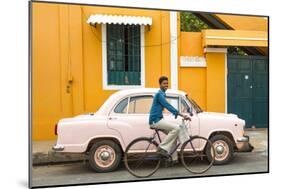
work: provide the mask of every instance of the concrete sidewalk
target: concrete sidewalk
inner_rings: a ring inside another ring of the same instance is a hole
[[[60,163],[69,162],[82,161],[85,159],[85,155],[81,154],[69,153],[64,153],[56,152],[52,150],[53,145],[55,145],[56,141],[57,140],[51,140],[47,141],[33,141],[32,148],[32,155],[33,165],[49,164]]]
[[[268,147],[268,129],[266,128],[256,128],[252,129],[246,129],[244,133],[250,137],[250,142],[254,147],[254,152],[263,152],[267,151]]]
[[[67,153],[54,152],[51,147],[56,143],[55,139],[50,141],[33,141],[32,148],[32,152],[33,165],[61,163],[69,162],[82,161],[85,159],[85,155],[81,154]],[[268,130],[266,129],[247,129],[245,133],[245,134],[250,136],[250,143],[254,146],[254,150],[252,151],[259,151],[266,152],[268,144],[267,143],[267,134]]]

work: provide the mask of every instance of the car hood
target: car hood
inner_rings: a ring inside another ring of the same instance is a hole
[[[243,126],[245,126],[245,120],[244,120],[240,118],[235,114],[227,113],[207,112],[201,112],[203,113],[199,113],[199,116],[202,121],[202,125],[209,125],[214,123],[214,125],[218,125],[215,127],[219,128],[223,128],[225,129],[229,127],[234,128],[231,126],[235,125],[240,127],[235,127],[236,129],[235,128],[236,132],[238,128],[238,130],[243,130]]]
[[[221,117],[225,117],[238,118],[238,116],[236,114],[226,113],[210,112],[202,112],[203,115],[216,116]]]

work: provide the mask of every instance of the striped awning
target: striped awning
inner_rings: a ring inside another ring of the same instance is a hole
[[[133,25],[152,25],[152,19],[151,17],[137,16],[113,15],[99,14],[95,14],[93,15],[92,15],[88,18],[87,23],[90,24],[94,25],[95,24],[116,24]]]

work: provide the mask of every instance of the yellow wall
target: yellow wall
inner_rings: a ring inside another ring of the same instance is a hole
[[[59,119],[75,115],[86,112],[95,112],[114,91],[102,90],[102,60],[101,29],[100,24],[95,28],[86,23],[86,21],[90,15],[98,13],[143,16],[148,16],[152,17],[153,22],[150,32],[146,27],[145,38],[145,87],[158,87],[158,78],[162,75],[166,75],[170,78],[170,45],[169,12],[165,11],[115,8],[87,6],[40,3],[33,2],[32,5],[32,94],[32,134],[33,140],[38,140],[55,139],[54,130],[54,126]]]
[[[181,32],[180,35],[180,42],[181,46],[180,53],[181,56],[202,56],[204,55],[203,51],[202,42],[202,33],[200,32]]]
[[[199,104],[199,106],[206,110],[206,68],[204,67],[198,67],[194,68],[190,67],[179,67],[179,89],[184,91]],[[180,46],[181,44],[180,51],[180,56],[204,56],[202,44],[202,36],[201,32],[181,32],[180,35]]]
[[[170,76],[170,20],[169,11],[131,9],[102,7],[59,4],[39,3],[33,2],[32,5],[32,136],[33,140],[42,140],[55,139],[54,130],[54,126],[59,119],[76,115],[87,112],[95,112],[111,94],[116,91],[110,90],[103,90],[102,85],[102,43],[101,26],[97,23],[96,29],[85,22],[91,14],[113,14],[143,16],[147,16],[152,17],[153,22],[150,31],[146,27],[145,38],[145,87],[158,87],[158,78],[162,75]],[[225,53],[208,53],[204,54],[202,44],[202,32],[180,32],[179,24],[180,20],[178,15],[178,31],[179,35],[178,42],[178,83],[179,89],[187,92],[204,110],[213,111],[224,112],[224,90],[225,74],[224,69],[225,57]],[[207,67],[200,68],[180,67],[180,56],[206,56]]]
[[[267,17],[248,16],[232,15],[216,14],[217,17],[221,20],[226,23],[230,26],[235,30],[246,30],[263,31],[268,31],[268,22]]]
[[[207,67],[180,67],[179,70],[180,75],[179,82],[179,89],[187,92],[189,96],[195,100],[203,110],[208,111],[221,112],[225,112],[225,65],[226,59],[225,53],[217,52],[210,52],[204,53],[202,43],[202,39],[203,33],[199,32],[181,32],[180,44],[181,44],[180,52],[180,56],[204,56],[206,59]]]
[[[219,112],[225,112],[225,82],[225,64],[226,62],[225,57],[226,59],[225,53],[213,53],[209,52],[211,53],[206,53],[206,59],[207,63],[206,76],[206,107],[208,111]]]
[[[184,91],[188,93],[187,94],[199,104],[199,106],[205,110],[207,110],[206,107],[206,68],[202,68],[196,67],[198,68],[181,68],[180,71],[181,77],[179,81],[179,89]]]
[[[62,72],[62,71],[66,66],[64,59],[66,59],[66,51],[61,51],[60,44],[60,32],[59,34],[60,26],[58,16],[58,7],[51,4],[46,4],[43,8],[38,6],[38,4],[33,4],[32,31],[32,127],[33,139],[48,139],[53,137],[55,122],[61,117],[70,115],[71,109],[65,106],[71,103],[70,94],[66,94],[62,85],[67,79],[66,73]],[[44,20],[41,18],[47,18]]]

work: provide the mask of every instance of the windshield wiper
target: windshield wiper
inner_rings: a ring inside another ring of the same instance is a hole
[[[190,99],[192,103],[195,107],[196,108],[196,112],[199,113],[203,112],[203,111],[200,107],[194,100],[190,98]]]
[[[203,111],[199,105],[192,99],[187,96],[189,95],[185,95],[186,99],[191,103],[194,108],[196,112],[196,113],[200,113],[203,112]]]

